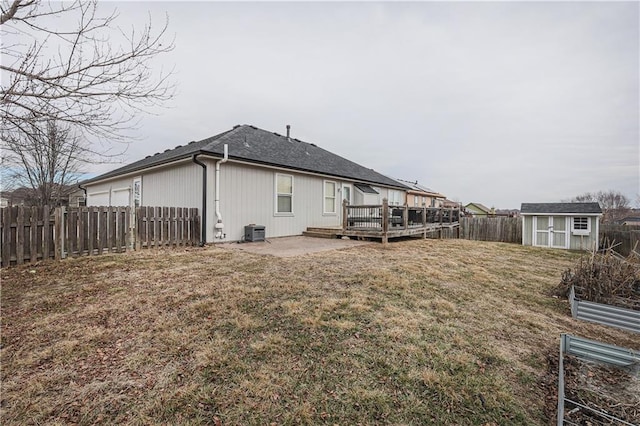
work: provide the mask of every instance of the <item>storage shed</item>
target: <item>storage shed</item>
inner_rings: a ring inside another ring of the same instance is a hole
[[[594,202],[586,203],[522,203],[521,210],[523,233],[522,245],[579,250],[590,250],[598,247],[599,219],[602,215],[602,211],[598,203]]]

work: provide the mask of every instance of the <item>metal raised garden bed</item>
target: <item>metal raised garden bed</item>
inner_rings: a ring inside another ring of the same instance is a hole
[[[581,410],[598,419],[599,423],[588,422],[587,424],[607,424],[637,426],[637,423],[632,423],[615,416],[600,407],[576,401],[566,397],[565,390],[565,356],[570,355],[580,359],[623,370],[628,371],[639,380],[640,352],[566,334],[561,334],[559,364],[557,426],[581,424],[570,418],[573,413]]]
[[[640,333],[640,311],[582,300],[576,296],[574,286],[571,286],[569,297],[572,315],[574,318],[619,328],[637,333]]]

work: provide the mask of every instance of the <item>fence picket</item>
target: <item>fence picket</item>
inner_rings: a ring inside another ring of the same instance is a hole
[[[51,217],[50,210],[49,206],[44,206],[42,213],[42,218],[43,222],[42,231],[43,238],[42,245],[42,259],[45,260],[49,259],[51,256],[50,248],[51,246],[51,232],[50,225]]]
[[[32,263],[53,258],[57,260],[70,256],[96,255],[111,252],[120,252],[135,249],[170,246],[175,247],[199,244],[200,220],[197,208],[163,207],[144,207],[135,209],[133,215],[131,207],[89,207],[69,208],[61,207],[51,208],[49,206],[37,207],[12,206],[0,209],[0,246],[2,250],[0,261],[2,267],[28,262]]]

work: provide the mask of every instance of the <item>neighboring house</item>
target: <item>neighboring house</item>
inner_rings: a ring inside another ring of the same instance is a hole
[[[159,153],[84,182],[81,186],[87,189],[87,205],[193,207],[200,208],[204,232],[203,239],[207,242],[238,241],[244,237],[244,226],[252,224],[265,226],[265,237],[300,235],[308,227],[337,227],[342,225],[342,201],[346,200],[352,204],[382,204],[382,199],[398,196],[403,197],[407,187],[394,180],[323,149],[313,144],[289,137],[289,127],[285,136],[248,125],[240,125],[218,135]]]
[[[598,203],[594,202],[586,203],[522,203],[521,210],[523,233],[523,245],[579,250],[585,249],[589,250],[598,247],[599,220],[602,215],[602,211]]]
[[[510,217],[519,217],[521,212],[517,209],[496,209],[495,211],[495,215],[497,216]]]
[[[86,201],[85,190],[81,189],[76,186],[70,186],[68,193],[67,202],[68,207],[77,207],[86,206]]]
[[[39,192],[31,188],[25,187],[20,187],[11,191],[2,191],[0,194],[0,207],[15,206],[31,206],[40,204],[39,196]],[[76,207],[84,205],[84,191],[79,189],[77,185],[68,185],[58,186],[56,183],[54,189],[59,192],[59,201],[51,200],[46,204],[53,205],[58,205]]]
[[[490,209],[483,205],[479,203],[470,203],[465,206],[466,213],[475,216],[487,216],[495,214],[494,209]]]
[[[447,197],[431,189],[417,183],[417,181],[413,182],[400,179],[396,179],[398,182],[410,188],[406,192],[406,205],[413,207],[440,207]]]
[[[457,209],[455,208],[462,210],[460,202],[452,201],[453,200],[443,199],[445,200],[440,200],[439,203],[440,205],[436,207],[448,208],[452,208]]]
[[[640,216],[630,216],[622,219],[618,221],[619,224],[629,226],[640,226]]]

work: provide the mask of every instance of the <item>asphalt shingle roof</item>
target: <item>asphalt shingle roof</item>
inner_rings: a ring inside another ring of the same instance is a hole
[[[579,214],[601,214],[602,210],[597,202],[588,202],[584,203],[522,203],[521,208],[521,214],[570,214],[574,213]]]
[[[373,170],[360,165],[321,148],[312,143],[303,142],[297,139],[284,136],[248,125],[239,125],[230,130],[200,141],[194,142],[165,151],[127,165],[84,182],[88,183],[105,179],[186,158],[199,153],[222,157],[224,144],[228,145],[229,160],[240,160],[258,164],[277,166],[297,170],[353,179],[359,181],[405,189],[406,186]]]
[[[403,184],[415,191],[422,192],[439,195],[443,195],[431,189],[416,182],[407,181],[402,179],[395,179],[398,181],[402,184]]]

